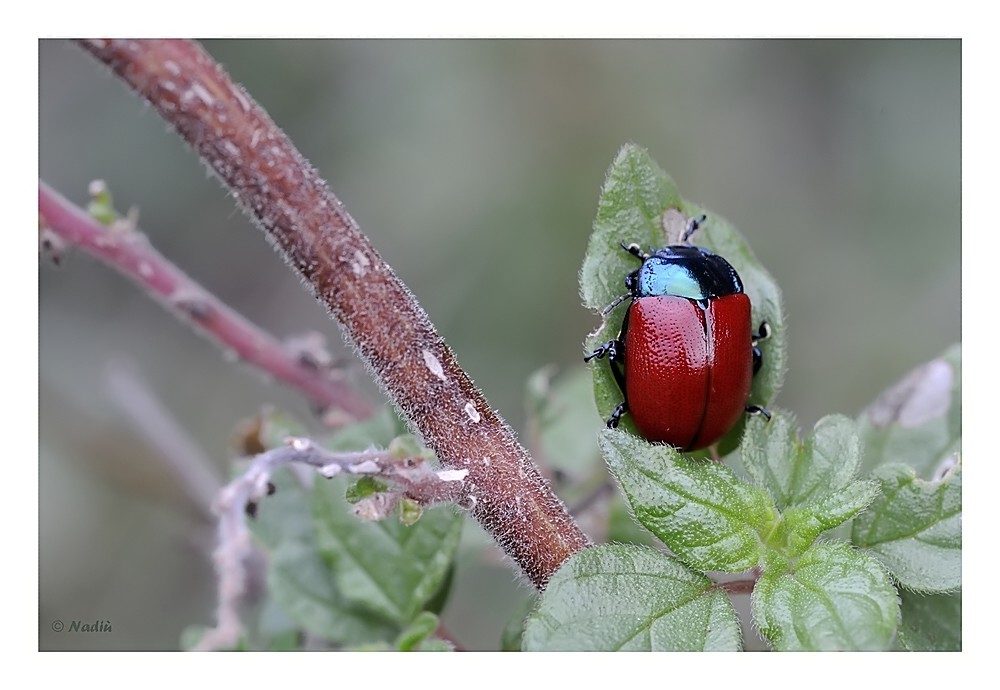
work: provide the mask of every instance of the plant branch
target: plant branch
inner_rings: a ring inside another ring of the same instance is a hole
[[[329,451],[306,438],[289,437],[283,445],[253,457],[244,473],[222,489],[215,502],[214,510],[219,517],[217,546],[213,555],[218,578],[219,598],[216,613],[216,627],[203,635],[195,650],[229,649],[237,645],[242,630],[238,608],[246,590],[247,580],[245,563],[253,554],[253,544],[246,520],[247,515],[255,515],[258,501],[274,490],[270,480],[275,470],[283,466],[297,464],[311,466],[321,475],[328,478],[343,474],[374,476],[392,482],[398,489],[369,495],[354,506],[354,512],[360,519],[384,519],[402,497],[412,500],[423,506],[449,501],[469,508],[470,488],[465,470],[435,470],[420,457],[398,457],[387,451],[373,450],[346,453]]]
[[[449,467],[467,470],[471,495],[477,499],[472,513],[540,589],[569,556],[590,544],[505,423],[470,380],[407,287],[374,249],[331,190],[256,102],[197,44],[189,41],[83,40],[83,47],[108,66],[167,120],[219,177],[338,322],[377,381],[425,443]]]
[[[54,250],[56,244],[75,246],[96,257],[125,275],[153,297],[178,318],[209,338],[223,349],[300,392],[321,412],[343,412],[355,419],[364,419],[372,413],[372,406],[345,383],[336,379],[336,373],[320,365],[307,349],[290,347],[255,325],[206,290],[155,250],[145,236],[127,222],[105,226],[40,180],[39,185],[39,210],[43,245]]]
[[[183,427],[132,368],[117,362],[113,362],[106,367],[105,380],[110,396],[121,412],[156,451],[155,455],[168,467],[188,498],[198,510],[199,516],[205,519],[207,525],[214,525],[215,517],[212,511],[212,504],[222,485],[207,454]]]

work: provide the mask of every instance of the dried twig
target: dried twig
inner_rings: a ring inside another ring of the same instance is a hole
[[[372,246],[329,188],[258,104],[197,43],[177,40],[87,40],[80,43],[142,96],[167,120],[221,179],[317,297],[337,319],[378,382],[424,442],[449,467],[467,470],[469,484],[477,501],[473,514],[540,589],[569,556],[590,544],[507,426],[464,372],[416,299]]]
[[[66,246],[75,246],[100,259],[131,279],[181,320],[189,324],[229,353],[301,392],[320,412],[341,411],[356,419],[368,418],[374,408],[349,386],[336,378],[336,373],[321,366],[322,360],[299,343],[289,347],[255,325],[207,291],[155,250],[143,234],[126,222],[105,226],[40,181],[39,185],[40,247],[57,261]]]
[[[237,644],[242,630],[239,614],[239,605],[246,588],[245,561],[253,552],[253,544],[246,520],[246,513],[254,514],[259,500],[273,490],[270,480],[276,468],[294,464],[311,466],[322,476],[331,477],[343,474],[374,476],[392,483],[395,490],[373,494],[355,505],[354,512],[362,519],[384,519],[403,497],[424,506],[450,501],[467,508],[474,507],[466,470],[435,470],[420,457],[399,457],[387,451],[378,450],[344,453],[329,451],[306,438],[292,437],[286,440],[286,444],[255,456],[242,475],[223,488],[216,501],[214,510],[220,516],[218,545],[213,556],[218,577],[219,599],[216,614],[216,627],[205,633],[195,650],[229,649]]]

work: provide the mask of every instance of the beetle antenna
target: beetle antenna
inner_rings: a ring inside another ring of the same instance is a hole
[[[680,239],[681,243],[688,243],[689,239],[702,225],[707,219],[707,215],[703,214],[695,218],[689,220],[685,230]]]
[[[612,303],[611,303],[603,309],[601,313],[602,317],[608,314],[616,307],[620,304],[627,299],[633,295],[630,293],[626,293],[616,298]]]
[[[637,243],[632,243],[627,245],[623,242],[620,242],[620,245],[624,250],[644,262],[650,255],[646,254]]]

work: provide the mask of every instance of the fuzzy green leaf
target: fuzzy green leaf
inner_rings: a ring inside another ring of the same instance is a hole
[[[738,651],[741,647],[740,627],[726,593],[715,588],[705,576],[689,570],[676,560],[646,547],[609,544],[586,549],[573,556],[552,576],[537,610],[528,617],[523,637],[523,650],[531,651]]]
[[[745,241],[733,227],[721,217],[681,198],[674,182],[653,160],[645,149],[629,143],[620,150],[609,170],[599,201],[597,214],[580,275],[581,296],[586,307],[598,312],[625,292],[624,277],[638,266],[636,259],[621,249],[621,243],[637,243],[644,247],[661,247],[678,240],[675,229],[683,229],[686,219],[706,213],[708,218],[694,238],[697,243],[724,256],[738,272],[752,304],[752,324],[768,321],[772,328],[772,337],[761,343],[763,366],[755,377],[750,398],[753,403],[766,404],[780,387],[785,368],[786,354],[780,292],[773,279],[754,257]],[[621,400],[622,395],[605,360],[597,360],[591,364],[597,408],[604,419]],[[588,352],[618,334],[627,308],[623,304],[609,313],[599,329],[586,338],[585,348]],[[735,447],[742,432],[742,422],[718,444],[723,453]],[[623,428],[635,431],[630,418],[627,414],[622,421]]]
[[[897,594],[885,570],[876,559],[840,541],[816,545],[801,556],[790,572],[765,572],[758,581],[752,597],[752,609],[755,625],[777,651],[884,650],[890,647],[896,627],[899,613]]]
[[[741,449],[743,465],[749,477],[768,490],[779,508],[802,505],[823,499],[827,494],[843,489],[848,486],[855,476],[861,460],[861,444],[853,421],[840,415],[827,416],[819,421],[804,442],[800,442],[794,417],[787,412],[774,410],[770,423],[761,418],[749,420]]]
[[[903,463],[914,468],[918,476],[928,480],[942,475],[960,453],[962,428],[961,407],[961,344],[951,347],[941,356],[915,369],[877,399],[858,418],[865,450],[864,473],[884,464]]]
[[[842,524],[864,510],[879,495],[879,485],[874,481],[856,481],[814,503],[788,509],[782,515],[788,535],[788,555],[795,557],[806,551],[821,533]]]
[[[962,593],[928,595],[901,590],[900,594],[902,618],[899,631],[899,640],[902,647],[910,651],[962,651]]]
[[[275,602],[302,628],[319,637],[338,643],[362,643],[391,638],[395,629],[376,616],[353,603],[341,593],[329,568],[320,557],[312,518],[309,508],[309,490],[293,479],[289,471],[275,473],[273,481],[277,487],[276,493],[260,502],[256,519],[250,523],[251,531],[268,556],[269,568],[267,582],[269,591]]]
[[[427,509],[415,524],[407,526],[392,518],[371,522],[364,522],[355,517],[344,498],[345,486],[342,480],[335,479],[317,484],[312,502],[320,554],[329,565],[339,589],[355,603],[377,612],[389,620],[402,625],[408,625],[439,588],[453,559],[460,537],[463,517],[450,506]]]
[[[922,592],[943,592],[953,590],[961,586],[962,513],[961,468],[961,463],[939,481],[928,481],[918,478],[912,468],[904,465],[890,465],[879,468],[873,476],[881,483],[882,497],[875,501],[870,510],[856,519],[853,525],[852,539],[855,544],[870,548],[885,564],[904,587]]]
[[[778,517],[765,491],[739,481],[730,469],[718,463],[687,458],[668,446],[652,445],[619,430],[605,429],[598,438],[608,466],[620,484],[638,521],[657,536],[685,563],[700,570],[738,572],[758,565],[761,555],[760,533],[766,531]]]

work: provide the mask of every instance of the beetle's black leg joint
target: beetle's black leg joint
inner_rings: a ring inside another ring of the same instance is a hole
[[[772,334],[771,327],[767,321],[762,321],[758,329],[757,333],[753,338],[754,345],[761,341],[769,339]]]
[[[762,354],[758,343],[771,337],[771,329],[767,321],[762,321],[756,334],[752,336],[751,342],[752,346],[753,366],[753,374],[756,375],[762,367]]]
[[[750,405],[745,408],[746,412],[753,415],[761,415],[765,417],[769,422],[771,419],[771,415],[770,411],[766,408],[762,406],[756,405]]]
[[[609,340],[601,345],[583,358],[585,362],[589,362],[595,358],[599,359],[607,357],[612,361],[619,359],[619,352],[622,348],[622,343],[618,340]]]
[[[628,411],[628,406],[626,401],[622,401],[614,410],[607,421],[607,428],[617,428],[623,414]]]

